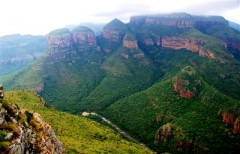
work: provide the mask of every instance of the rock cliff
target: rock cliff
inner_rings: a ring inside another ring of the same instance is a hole
[[[90,29],[86,27],[82,26],[79,26],[75,28],[72,32],[73,39],[74,43],[79,49],[80,50],[86,50],[95,45],[96,45],[96,36],[95,36],[93,31]]]
[[[58,29],[53,31],[49,33],[48,38],[48,50],[52,52],[54,52],[64,49],[68,48],[73,46],[74,44],[71,32],[68,29],[64,28],[62,29]]]
[[[192,28],[194,27],[201,30],[211,26],[220,25],[227,25],[228,23],[229,22],[222,17],[218,16],[193,16],[189,14],[185,13],[173,13],[171,14],[164,14],[149,16],[134,16],[130,18],[130,22],[131,24],[144,25],[153,25],[157,26],[161,25],[170,26],[174,26],[180,28]]]
[[[173,88],[175,92],[179,93],[181,97],[188,98],[190,99],[191,98],[195,97],[198,93],[200,89],[201,84],[201,80],[198,80],[199,77],[198,77],[194,68],[190,66],[186,66],[186,67],[182,69],[180,73],[172,79],[173,83]]]
[[[50,125],[44,122],[39,114],[24,110],[15,105],[8,104],[8,102],[1,98],[0,101],[0,149],[1,153],[18,154],[28,153],[55,154],[60,154],[64,153],[63,145],[57,138],[55,134]],[[2,94],[2,90],[0,93]]]
[[[182,37],[175,36],[171,37],[163,37],[161,43],[162,41],[162,46],[167,48],[171,48],[177,50],[181,49],[185,49],[189,50],[193,52],[198,52],[199,54],[199,56],[205,56],[209,57],[213,59],[215,58],[215,56],[213,52],[209,51],[203,49],[202,46],[207,43],[207,41],[198,39],[196,39],[188,37]]]
[[[199,56],[208,57],[214,59],[216,58],[214,53],[212,51],[204,49],[203,46],[208,43],[206,40],[198,39],[189,37],[177,36],[158,36],[155,36],[151,37],[145,37],[141,38],[140,42],[146,46],[153,46],[155,45],[173,49],[177,50],[182,49],[186,49],[199,54]]]
[[[135,49],[138,48],[137,40],[134,34],[126,33],[123,40],[123,46],[131,49]]]
[[[190,91],[190,90],[186,88],[189,84],[190,84],[188,80],[178,79],[180,78],[175,78],[174,77],[173,82],[174,91],[180,94],[181,97],[188,98],[193,98],[195,95],[195,93]]]
[[[240,134],[240,121],[239,114],[235,113],[234,115],[234,113],[230,114],[224,111],[221,111],[220,114],[222,117],[222,122],[225,123],[228,127],[229,128],[230,128],[233,134]]]
[[[0,85],[0,99],[3,99],[4,96],[3,87],[4,86]]]
[[[105,26],[104,25],[103,32],[103,36],[105,39],[120,43],[121,43],[127,29],[126,25],[121,21],[117,19],[115,19],[113,20]]]
[[[88,28],[83,26],[77,26],[71,33],[70,30],[66,28],[54,30],[48,34],[48,47],[49,53],[47,57],[49,58],[56,59],[61,59],[65,57],[65,56],[69,54],[73,54],[77,51],[85,51],[93,48],[94,47],[95,47],[97,51],[96,42],[96,37],[91,29]]]

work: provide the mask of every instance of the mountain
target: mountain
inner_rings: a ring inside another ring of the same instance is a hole
[[[240,151],[239,147],[240,127],[239,123],[240,89],[240,67],[238,43],[240,33],[229,26],[227,20],[218,16],[194,16],[184,13],[175,13],[171,14],[138,16],[131,17],[130,22],[126,24],[116,18],[104,26],[101,35],[97,36],[87,27],[79,27],[75,30],[61,29],[48,33],[48,51],[46,55],[31,65],[18,72],[0,78],[0,82],[9,89],[30,89],[36,91],[45,99],[47,103],[61,110],[77,114],[85,111],[96,112],[108,118],[121,128],[157,152],[184,153],[236,153]]]
[[[93,30],[96,35],[100,35],[102,31],[105,24],[103,24],[97,23],[99,24],[94,23],[90,23],[86,22],[87,23],[82,23],[78,25],[68,25],[65,27],[71,30],[75,29],[77,26],[82,26],[87,27]]]
[[[152,153],[151,151],[135,143],[127,141],[121,137],[114,131],[108,127],[83,117],[62,112],[50,107],[46,107],[43,99],[32,92],[28,91],[10,91],[5,93],[6,97],[1,104],[1,122],[3,122],[0,129],[1,135],[1,140],[0,145],[1,152],[9,150],[9,153],[24,153],[27,151],[31,153],[41,152],[42,153],[64,153],[75,153],[104,153],[102,152],[111,153]],[[18,140],[22,140],[20,142],[23,148],[19,148]],[[41,115],[45,121],[46,120],[47,124],[42,120]],[[10,103],[14,103],[16,105],[10,105]]]
[[[26,35],[14,34],[16,35],[8,35],[0,37],[0,76],[14,71],[22,68],[27,65],[31,63],[35,60],[47,50],[47,41],[46,37],[42,36],[38,36]]]
[[[240,31],[240,25],[236,23],[229,21],[229,26],[239,31]]]

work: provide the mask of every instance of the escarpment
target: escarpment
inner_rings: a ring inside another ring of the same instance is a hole
[[[47,57],[49,58],[56,59],[61,59],[66,57],[66,55],[73,54],[76,52],[89,51],[87,50],[96,49],[97,51],[96,41],[96,37],[93,31],[90,29],[86,27],[82,26],[78,26],[70,32],[70,30],[66,28],[54,30],[48,34],[48,48],[49,52]]]
[[[127,29],[127,26],[121,21],[117,19],[115,19],[113,20],[105,26],[104,25],[103,32],[103,37],[108,40],[119,43],[121,43],[122,40],[124,36]]]
[[[123,41],[123,46],[131,49],[135,49],[138,48],[137,40],[134,34],[130,34],[129,33],[125,34]]]
[[[188,14],[184,13],[174,13],[172,14],[155,15],[153,16],[139,16],[133,17],[130,19],[130,23],[135,24],[142,24],[158,26],[160,25],[171,26],[175,26],[181,28],[189,28],[193,27],[194,23],[192,19],[192,16]]]
[[[35,153],[56,154],[60,154],[64,153],[63,145],[57,138],[54,132],[49,124],[45,123],[39,114],[28,111],[22,109],[16,105],[12,105],[7,102],[3,97],[3,88],[4,87],[0,86],[0,97],[1,95],[0,102],[0,149],[1,153],[18,154],[28,153],[32,154]]]
[[[93,31],[90,29],[86,27],[82,26],[80,26],[76,27],[72,32],[72,35],[74,43],[79,49],[80,50],[86,50],[90,48],[92,48],[90,47],[96,45],[96,36],[95,36]]]

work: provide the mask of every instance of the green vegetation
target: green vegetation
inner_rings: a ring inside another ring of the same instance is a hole
[[[71,31],[73,32],[93,32],[90,28],[83,26],[78,26]]]
[[[47,59],[41,59],[31,66],[4,78],[0,78],[0,82],[9,89],[21,89],[41,87],[40,94],[46,101],[49,105],[61,110],[73,113],[78,114],[82,111],[92,111],[103,115],[113,121],[115,124],[155,150],[161,152],[178,152],[177,150],[183,148],[183,153],[191,153],[194,148],[196,153],[230,153],[239,152],[239,134],[233,134],[232,128],[234,124],[226,124],[222,122],[221,111],[234,116],[235,119],[239,117],[240,99],[240,63],[231,53],[229,49],[225,48],[224,42],[229,41],[233,36],[234,40],[238,40],[239,34],[230,28],[218,25],[208,28],[204,32],[200,29],[192,28],[179,28],[176,26],[171,26],[161,25],[157,26],[142,24],[140,25],[131,23],[127,25],[116,19],[105,26],[104,30],[111,30],[123,32],[128,32],[135,35],[138,42],[139,49],[130,49],[123,47],[121,41],[117,42],[103,38],[102,34],[97,39],[97,43],[104,52],[95,51],[95,49],[90,51],[80,52],[73,50],[67,52],[64,58],[55,59],[51,57]],[[206,52],[206,56],[199,56],[199,53],[190,51],[185,49],[176,50],[169,48],[164,48],[156,44],[156,39],[160,39],[165,36],[174,36],[186,38],[196,39],[198,47]],[[187,81],[183,88],[196,94],[191,99],[183,98],[179,93],[174,91],[174,79],[177,78]],[[92,135],[98,140],[104,141],[108,138],[100,133]],[[155,41],[153,45],[149,46],[144,43],[143,39],[147,39]],[[163,135],[158,140],[158,133],[163,134],[161,131],[165,131],[165,136]],[[184,147],[177,148],[181,145],[188,145],[188,148]],[[69,114],[61,113],[65,116],[69,116]],[[213,56],[207,56],[210,52]]]
[[[8,36],[4,36],[0,37],[0,60],[1,58],[0,65],[0,76],[10,73],[16,70],[18,70],[30,64],[35,60],[42,54],[47,50],[47,40],[45,36],[41,36],[23,35],[6,35]]]
[[[70,34],[70,30],[67,28],[60,28],[62,29],[57,29],[50,32],[48,35],[59,35]]]
[[[124,40],[133,41],[137,41],[135,34],[133,33],[128,32],[128,33],[125,34]]]
[[[240,102],[232,99],[220,93],[215,89],[211,87],[202,80],[201,81],[201,92],[195,98],[191,99],[181,98],[178,93],[174,92],[171,79],[165,80],[155,84],[151,87],[144,91],[125,98],[118,101],[109,107],[105,113],[106,116],[111,119],[121,127],[132,135],[136,137],[141,141],[147,143],[158,151],[171,152],[178,149],[172,149],[172,145],[178,141],[187,142],[192,139],[193,144],[197,151],[201,151],[204,152],[201,146],[206,145],[209,149],[209,153],[216,153],[221,152],[230,153],[238,150],[237,142],[235,141],[239,140],[239,135],[234,136],[227,134],[231,131],[226,129],[222,122],[221,117],[218,113],[222,109],[232,113],[240,107]],[[167,141],[159,140],[158,144],[154,144],[153,139],[154,139],[158,129],[166,124],[172,124],[172,132],[173,136],[167,139]]]
[[[123,32],[127,30],[127,28],[125,24],[121,21],[118,19],[116,18],[110,22],[109,23],[105,25],[103,29],[106,30],[110,30],[123,31]]]
[[[10,91],[6,93],[6,99],[8,102],[17,104],[19,107],[35,112],[39,113],[45,121],[51,125],[57,136],[63,143],[65,147],[66,153],[150,153],[152,152],[143,147],[134,143],[125,140],[121,138],[118,134],[108,127],[100,124],[96,122],[90,120],[86,118],[75,115],[71,115],[71,114],[58,111],[52,108],[48,108],[42,105],[41,104],[41,99],[33,93],[29,91]]]

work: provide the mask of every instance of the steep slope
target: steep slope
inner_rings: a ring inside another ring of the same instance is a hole
[[[77,104],[81,111],[87,110],[98,111],[104,109],[114,102],[119,99],[127,96],[131,94],[144,89],[150,85],[161,75],[161,72],[155,74],[155,69],[153,65],[140,49],[129,49],[124,47],[120,47],[106,59],[102,65],[102,67],[106,73],[106,74],[102,80],[97,86],[86,98],[82,99],[81,103]]]
[[[7,153],[11,154],[20,153],[53,153],[60,154],[64,153],[64,148],[61,142],[57,138],[55,134],[50,125],[42,120],[41,116],[37,113],[32,112],[27,110],[24,110],[17,105],[13,105],[9,104],[7,99],[3,99],[3,95],[2,86],[0,86],[0,96],[1,94],[0,103],[0,147],[1,153]],[[10,100],[13,101],[15,100]]]
[[[6,99],[8,102],[18,104],[14,107],[20,107],[31,111],[26,112],[29,114],[38,115],[37,113],[41,114],[44,120],[50,124],[55,132],[57,137],[61,140],[65,148],[65,153],[104,153],[102,152],[111,153],[152,153],[152,152],[141,146],[131,142],[127,141],[119,136],[119,135],[108,127],[92,121],[83,117],[81,117],[58,111],[52,108],[44,106],[44,102],[42,98],[29,91],[10,91],[6,93]],[[45,134],[47,138],[49,134]]]
[[[10,76],[0,78],[0,82],[10,89],[25,88],[33,89],[46,99],[49,104],[59,109],[78,114],[83,111],[94,111],[107,117],[122,128],[153,148],[161,152],[195,152],[206,152],[217,153],[220,149],[227,153],[238,152],[239,126],[238,122],[240,93],[240,61],[234,58],[234,54],[227,44],[223,36],[228,36],[229,40],[237,40],[240,35],[230,28],[227,21],[221,17],[204,17],[194,16],[185,13],[171,14],[147,16],[138,16],[132,17],[129,23],[125,24],[117,19],[115,19],[105,26],[101,35],[95,37],[90,29],[83,27],[79,27],[72,31],[61,29],[49,34],[49,50],[46,56],[31,66]],[[217,35],[221,32],[221,26],[226,34]],[[224,144],[225,139],[229,144]],[[216,140],[216,145],[212,142]]]
[[[105,113],[111,119],[122,128],[123,128],[146,143],[162,152],[190,152],[203,153],[207,152],[212,153],[239,153],[239,132],[234,130],[239,130],[239,112],[240,102],[232,99],[221,93],[207,84],[193,67],[188,66],[182,69],[176,76],[171,79],[164,80],[156,84],[144,91],[125,98],[110,106]],[[224,120],[224,116],[228,116],[233,120],[228,121]]]
[[[31,63],[35,60],[47,50],[47,41],[46,37],[42,36],[21,35],[12,35],[4,36],[0,37],[0,76],[14,71],[22,68],[27,65]]]

